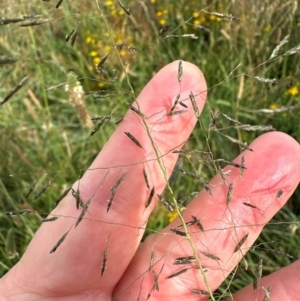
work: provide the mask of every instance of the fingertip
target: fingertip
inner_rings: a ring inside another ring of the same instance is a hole
[[[283,132],[277,131],[274,131],[263,134],[256,139],[253,143],[260,143],[260,139],[267,140],[263,143],[267,143],[274,144],[275,147],[278,143],[281,147],[286,149],[289,153],[290,151],[295,152],[300,159],[300,146],[299,144],[294,138],[287,134]]]
[[[266,163],[274,166],[273,170],[274,174],[284,171],[289,175],[290,182],[295,182],[296,186],[300,179],[300,172],[299,168],[300,160],[300,145],[294,138],[287,134],[279,131],[275,131],[273,132],[269,132],[262,135],[252,142],[251,146],[254,151],[262,152],[266,152],[269,154],[264,156],[268,161]]]
[[[158,72],[156,76],[162,77],[166,77],[168,79],[173,78],[177,80],[178,78],[179,63],[182,62],[182,76],[181,89],[184,91],[190,89],[196,89],[203,93],[203,98],[206,98],[207,86],[206,81],[202,71],[194,64],[186,61],[180,60],[175,60],[164,67]]]

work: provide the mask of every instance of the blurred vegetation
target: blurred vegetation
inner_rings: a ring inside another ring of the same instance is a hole
[[[126,78],[126,73],[135,92],[139,93],[148,80],[163,66],[176,59],[189,61],[197,65],[204,73],[209,87],[207,105],[186,147],[211,152],[214,158],[221,158],[231,161],[242,149],[230,141],[219,132],[248,143],[263,132],[268,124],[300,141],[299,87],[300,12],[297,1],[282,0],[264,1],[220,1],[166,0],[122,1],[130,11],[130,17],[120,7],[116,1],[99,1],[99,8],[96,1],[72,1],[64,0],[57,10],[55,1],[17,1],[1,0],[0,13],[3,19],[23,18],[23,21],[0,26],[0,102],[24,77],[29,76],[23,87],[1,106],[0,129],[0,209],[2,213],[11,210],[34,209],[36,213],[12,217],[0,213],[0,275],[6,273],[19,259],[40,223],[40,219],[53,209],[55,201],[68,186],[83,174],[116,127],[115,122],[123,116],[134,99]],[[234,291],[252,280],[252,270],[256,270],[259,256],[264,258],[263,274],[269,273],[299,257],[299,242],[298,218],[300,211],[300,191],[296,191],[289,204],[271,221],[255,245],[268,244],[249,252],[247,258],[250,268],[232,281],[230,290]],[[179,163],[187,166],[192,163],[207,181],[217,172],[201,154],[182,159]],[[158,204],[149,221],[147,234],[162,228],[175,217]],[[197,189],[197,183],[179,173],[171,180],[176,196],[181,197]],[[112,118],[94,136],[89,137],[94,125],[90,118],[94,116],[107,116],[111,114]],[[245,124],[258,125],[260,130],[248,131],[240,128],[226,116]],[[34,194],[44,187],[50,180],[50,187],[35,201]],[[218,111],[222,113],[217,121],[217,127],[212,126],[212,118]],[[35,193],[26,199],[26,192],[36,182]],[[98,67],[101,60],[108,55],[102,69]],[[278,251],[291,254],[295,258],[279,255]],[[36,21],[42,24],[31,26],[22,26]],[[271,60],[271,56],[277,46],[279,51]],[[67,43],[66,37],[73,29],[73,33]]]

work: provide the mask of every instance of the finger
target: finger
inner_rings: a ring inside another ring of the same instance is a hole
[[[141,238],[149,215],[155,205],[156,197],[146,209],[146,205],[150,190],[146,186],[143,172],[144,168],[148,176],[149,185],[155,188],[155,193],[161,193],[167,178],[174,166],[177,157],[170,153],[174,148],[181,147],[189,136],[196,122],[195,115],[190,104],[186,113],[174,116],[167,116],[177,95],[181,93],[181,99],[187,102],[189,93],[193,91],[200,111],[204,105],[206,93],[206,85],[203,75],[197,67],[187,62],[182,63],[183,73],[181,82],[178,81],[178,61],[170,64],[161,70],[147,85],[133,104],[141,114],[129,110],[119,126],[86,173],[73,187],[75,191],[79,190],[81,199],[85,204],[90,199],[90,204],[81,222],[75,228],[75,224],[84,209],[76,209],[74,198],[70,193],[51,214],[62,217],[51,223],[43,224],[37,233],[17,268],[25,278],[21,279],[28,287],[37,289],[35,277],[36,271],[42,277],[47,276],[46,294],[50,295],[55,294],[59,295],[69,293],[75,294],[84,291],[102,292],[103,296],[109,295],[126,268],[134,254]],[[57,247],[60,238],[65,238]]]
[[[262,278],[259,286],[255,292],[252,283],[235,294],[232,299],[237,301],[240,300],[247,301],[260,300],[264,300],[265,294],[266,294],[265,290],[269,288],[270,290],[270,300],[299,300],[300,292],[300,288],[299,284],[300,280],[300,275],[299,271],[300,267],[300,259],[290,265],[275,272],[268,276]]]
[[[187,237],[175,234],[169,230],[180,226],[181,222],[178,218],[159,234],[148,237],[138,251],[114,292],[115,298],[126,299],[129,295],[133,298],[138,295],[144,300],[151,293],[151,300],[178,300],[182,298],[189,298],[189,300],[199,300],[199,295],[190,290],[214,291],[225,279],[256,239],[264,226],[288,199],[298,184],[300,176],[298,167],[300,162],[300,153],[299,144],[289,136],[278,132],[272,132],[257,138],[250,146],[254,151],[245,151],[233,161],[240,164],[244,155],[246,168],[241,178],[238,169],[228,165],[223,171],[226,175],[226,185],[219,174],[208,184],[212,191],[212,196],[205,190],[190,204],[184,212],[185,222],[193,221],[192,215],[198,218],[202,225],[204,232],[196,225],[188,226],[188,232],[193,243],[194,251]],[[201,272],[197,267],[199,266],[196,260],[191,260],[190,264],[174,265],[176,257],[197,256],[203,268]],[[152,290],[154,283],[152,270],[154,270],[159,280],[159,291]],[[228,187],[231,182],[233,185],[231,202],[228,202]],[[154,263],[152,269],[150,263],[151,251],[154,255]],[[169,278],[172,274],[185,270],[181,275]],[[245,235],[249,235],[244,242],[240,243]],[[277,193],[282,190],[282,195]],[[249,204],[253,207],[244,204]]]

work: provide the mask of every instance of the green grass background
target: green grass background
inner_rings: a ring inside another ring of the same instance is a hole
[[[15,58],[14,64],[0,64],[0,101],[24,76],[30,76],[28,82],[6,103],[0,107],[0,275],[5,274],[21,257],[40,222],[53,208],[56,200],[69,185],[82,175],[116,127],[115,122],[123,116],[134,99],[127,80],[127,75],[136,95],[160,68],[176,59],[181,59],[194,63],[204,72],[209,88],[207,105],[186,147],[211,152],[214,159],[221,158],[231,161],[241,150],[239,146],[227,140],[220,132],[239,140],[249,143],[263,131],[243,131],[221,115],[218,120],[218,128],[209,128],[214,112],[219,111],[245,124],[264,126],[271,125],[276,129],[287,133],[299,141],[300,137],[299,92],[300,88],[299,49],[289,56],[285,53],[300,43],[300,28],[299,1],[269,1],[195,1],[191,0],[149,1],[123,1],[132,14],[128,17],[115,1],[100,1],[100,11],[94,1],[63,1],[59,9],[55,8],[56,2],[31,1],[25,2],[3,0],[0,5],[0,16],[5,19],[20,17],[24,15],[39,15],[38,20],[50,20],[38,26],[22,27],[18,26],[31,20],[0,26],[0,59]],[[253,271],[257,271],[258,257],[264,258],[263,271],[267,274],[299,258],[299,230],[300,198],[298,189],[286,206],[265,229],[256,244],[261,246],[250,251],[246,258],[249,265],[248,272],[244,269],[235,279],[229,278],[231,292],[252,281]],[[200,155],[194,155],[179,162],[188,168],[191,163],[207,181],[212,178],[217,170]],[[173,218],[164,207],[158,205],[150,218],[146,235],[162,228]],[[172,180],[175,196],[180,197],[198,189],[197,183],[177,172]],[[90,137],[92,123],[89,117],[109,115],[113,111],[113,117],[94,136]],[[24,197],[31,185],[37,181],[35,192],[41,189],[51,179],[51,186],[34,202],[34,193],[28,198]],[[79,98],[80,105],[74,106],[72,98],[81,87],[85,93],[95,91],[108,97],[97,98],[90,94]],[[7,210],[35,209],[34,214],[12,217],[4,214]],[[110,53],[105,64],[108,74],[101,74],[95,67],[103,56]],[[269,60],[274,48],[288,35],[288,42],[281,47],[278,54],[273,60]],[[77,38],[73,47],[70,42],[65,42],[65,36],[77,27]],[[234,21],[207,12],[216,12],[237,17]],[[119,51],[122,65],[112,42],[126,45]],[[276,79],[276,84],[264,83],[254,77]],[[290,258],[278,252],[290,254],[295,258]],[[193,33],[198,39],[187,37]]]

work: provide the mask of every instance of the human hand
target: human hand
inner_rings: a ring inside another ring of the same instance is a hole
[[[246,168],[241,178],[238,169],[228,165],[223,172],[228,172],[226,185],[219,174],[209,183],[212,195],[204,190],[181,212],[186,222],[192,221],[192,215],[201,221],[204,232],[195,225],[188,226],[189,236],[195,248],[195,255],[187,238],[169,231],[183,224],[179,218],[159,233],[148,236],[144,243],[140,243],[148,218],[166,184],[166,178],[170,175],[178,157],[172,150],[180,149],[188,138],[196,122],[196,118],[191,104],[187,102],[188,111],[180,115],[167,116],[179,91],[178,61],[166,66],[149,82],[137,99],[141,112],[146,116],[148,135],[140,115],[130,110],[115,132],[82,178],[73,185],[75,192],[79,187],[80,197],[84,203],[89,202],[89,207],[76,209],[74,197],[69,193],[48,217],[63,216],[54,221],[42,224],[32,240],[20,262],[3,277],[0,283],[0,300],[123,300],[127,301],[148,300],[205,300],[209,297],[197,290],[214,292],[234,268],[256,239],[264,226],[289,198],[298,184],[300,176],[300,149],[298,143],[286,134],[275,132],[265,134],[255,140],[250,146],[254,152],[247,150],[243,152]],[[300,260],[291,265],[261,280],[260,286],[256,293],[250,285],[234,295],[233,300],[254,301],[259,295],[261,301],[264,293],[261,287],[272,287],[272,300],[298,300],[300,295],[299,279]],[[181,99],[188,99],[192,90],[200,112],[204,107],[207,89],[203,75],[196,66],[183,61],[183,72],[181,84]],[[196,268],[197,262],[192,259],[192,264],[174,265],[175,258],[196,255],[204,267],[202,271]],[[154,197],[146,209],[146,205],[152,187],[156,187]],[[229,183],[232,183],[232,197],[229,205],[227,196]],[[123,132],[131,133],[143,147],[140,147]],[[144,167],[148,176],[150,190],[146,186],[143,174]],[[75,224],[84,209],[86,213],[75,228]],[[244,243],[237,246],[245,234],[249,234]],[[186,268],[185,272],[177,276],[168,277]],[[233,161],[240,164],[242,154]],[[58,241],[66,233],[65,239],[58,246]],[[112,189],[115,185],[115,194],[112,199]],[[114,184],[124,176],[118,186]],[[154,288],[156,283],[159,287],[159,291]],[[283,192],[279,198],[279,191]]]

